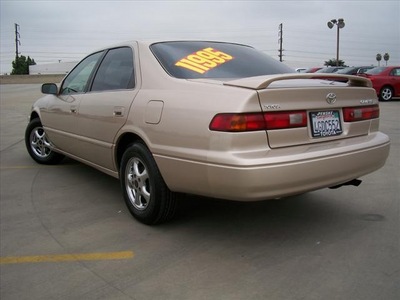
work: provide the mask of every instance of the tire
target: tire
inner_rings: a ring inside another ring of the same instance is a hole
[[[139,221],[148,225],[153,225],[162,223],[168,221],[174,217],[176,210],[176,195],[168,189],[161,175],[152,155],[145,145],[141,143],[134,143],[127,148],[123,155],[120,170],[120,178],[122,190],[125,202],[131,214]]]
[[[392,88],[388,86],[384,86],[381,90],[379,96],[380,100],[385,101],[390,101],[392,99],[393,95],[393,90]]]
[[[29,154],[37,163],[51,165],[59,163],[65,156],[53,151],[53,147],[46,134],[39,119],[36,118],[31,120],[26,129],[25,134],[25,143],[27,150]]]

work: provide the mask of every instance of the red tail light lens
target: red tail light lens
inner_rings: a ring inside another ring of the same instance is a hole
[[[307,127],[307,116],[306,111],[285,111],[283,112],[261,113],[249,113],[239,114],[229,113],[219,114],[214,117],[211,122],[209,128],[214,131],[237,132],[279,129],[283,129],[301,127]]]
[[[343,108],[343,114],[345,123],[346,122],[352,122],[364,120],[374,119],[379,117],[380,110],[378,105],[373,105],[375,106],[357,107],[349,107]]]
[[[209,128],[214,131],[239,132],[248,131],[265,130],[265,122],[262,114],[260,113],[239,114],[229,113],[219,114],[214,117],[211,122]]]

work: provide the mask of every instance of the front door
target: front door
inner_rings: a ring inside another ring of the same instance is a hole
[[[96,165],[109,170],[115,170],[113,155],[113,145],[117,133],[125,123],[129,112],[130,107],[138,91],[135,82],[135,77],[133,55],[132,49],[128,47],[122,47],[109,50],[105,55],[95,75],[91,86],[80,102],[77,114],[76,125],[79,129],[79,157]]]
[[[61,87],[58,95],[47,95],[48,99],[47,108],[42,111],[41,117],[41,121],[52,143],[58,148],[68,153],[75,155],[77,154],[77,134],[79,134],[79,127],[76,121],[80,103],[85,96],[86,90],[96,66],[103,54],[103,50],[87,57],[78,64],[69,74],[64,80]]]

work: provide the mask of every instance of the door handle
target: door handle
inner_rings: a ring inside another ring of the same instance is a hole
[[[77,112],[77,106],[71,106],[70,108],[70,112],[74,114],[78,113]]]
[[[122,117],[124,114],[124,107],[114,107],[114,111],[113,115],[116,117]]]

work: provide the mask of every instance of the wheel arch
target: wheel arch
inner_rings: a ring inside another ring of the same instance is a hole
[[[122,135],[119,138],[116,144],[115,151],[115,159],[116,165],[118,172],[119,172],[121,165],[122,157],[125,151],[132,143],[139,142],[143,143],[146,147],[148,147],[147,146],[143,139],[138,135],[134,133],[130,132],[127,132]]]
[[[393,86],[389,83],[387,83],[383,85],[382,86],[380,90],[381,91],[385,88],[390,88],[393,92],[394,90],[394,86]]]
[[[38,112],[34,111],[32,111],[29,117],[29,121],[34,120],[32,119],[38,118],[40,121],[40,117]]]

